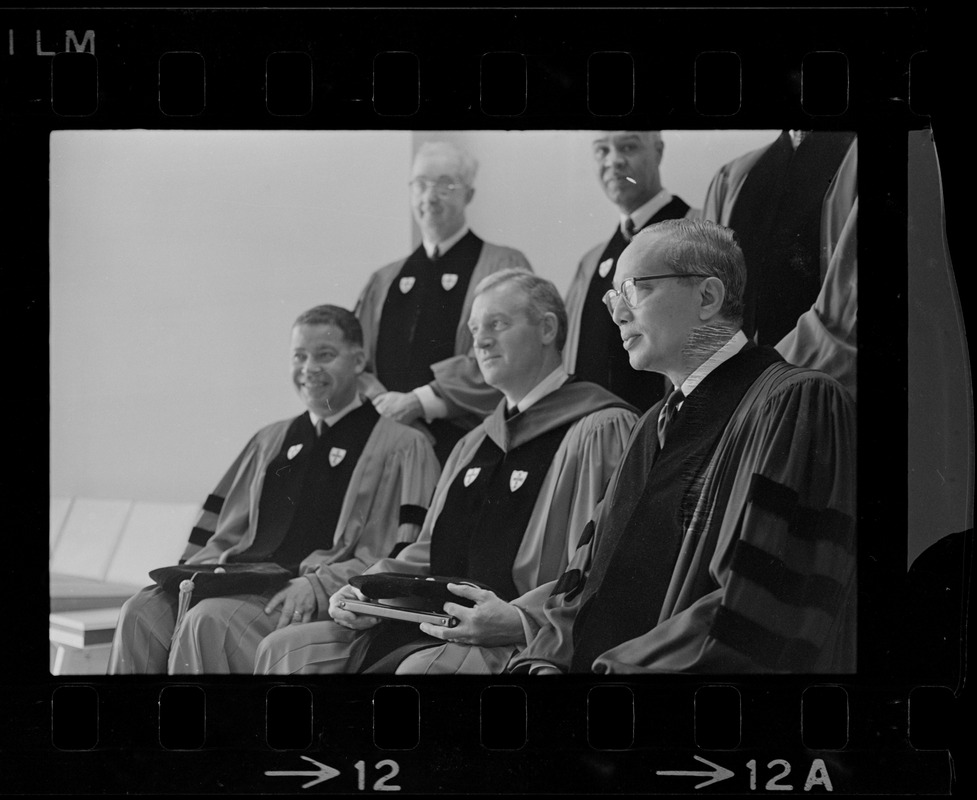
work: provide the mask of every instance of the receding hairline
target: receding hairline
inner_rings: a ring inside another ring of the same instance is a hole
[[[432,157],[443,156],[448,157],[453,164],[457,176],[463,180],[469,185],[473,185],[479,166],[478,160],[464,147],[456,143],[444,140],[423,142],[417,150],[412,161],[412,173],[416,170],[419,160],[424,157]]]
[[[662,141],[661,131],[653,130],[625,130],[621,131],[593,131],[592,144],[608,139],[617,134],[626,135],[633,135],[637,137],[649,140],[651,142]]]

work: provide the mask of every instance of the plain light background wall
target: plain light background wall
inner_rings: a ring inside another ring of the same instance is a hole
[[[326,301],[351,307],[371,271],[410,252],[420,239],[409,212],[407,187],[413,153],[423,140],[450,139],[468,146],[481,164],[468,222],[482,238],[521,249],[537,271],[565,291],[582,252],[610,236],[617,219],[617,209],[603,196],[590,153],[591,132],[401,131],[229,132],[203,131],[60,131],[51,136],[50,293],[50,445],[52,494],[154,501],[201,502],[247,440],[260,426],[301,412],[288,375],[290,322],[304,309]],[[700,208],[710,178],[725,161],[775,139],[776,131],[664,132],[663,185]]]

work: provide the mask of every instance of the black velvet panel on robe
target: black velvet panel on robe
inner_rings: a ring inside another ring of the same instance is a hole
[[[483,247],[483,241],[470,231],[436,261],[431,261],[422,246],[409,256],[388,290],[383,306],[377,342],[376,375],[389,391],[407,392],[430,382],[433,378],[430,365],[454,356],[456,335],[470,279]]]
[[[299,563],[314,550],[333,547],[338,519],[353,471],[379,417],[371,403],[363,403],[317,437],[307,413],[294,421],[287,432],[280,452],[268,465],[262,487],[255,540],[247,550],[231,559],[236,562],[271,561],[297,570]]]
[[[519,595],[512,579],[512,566],[528,525],[544,478],[571,422],[538,436],[507,453],[487,436],[470,462],[461,470],[449,489],[445,504],[432,532],[431,549],[431,573],[437,575],[461,575],[488,585],[504,600],[510,601]]]

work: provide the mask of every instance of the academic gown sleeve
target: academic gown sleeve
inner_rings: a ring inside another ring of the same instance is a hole
[[[340,515],[335,545],[330,549],[313,551],[301,564],[300,570],[309,579],[316,596],[319,618],[328,618],[328,602],[330,595],[346,584],[352,576],[361,574],[400,547],[416,539],[440,474],[440,468],[431,446],[419,432],[395,422],[381,418],[378,422],[350,482]]]
[[[193,564],[218,562],[231,548],[242,549],[249,544],[253,533],[250,522],[256,509],[256,498],[260,496],[260,489],[268,462],[278,452],[291,420],[271,424],[254,435],[231,465],[205,502],[191,532],[190,540],[180,561]]]
[[[594,518],[586,527],[565,572],[558,580],[547,583],[523,598],[521,609],[528,645],[514,656],[507,667],[510,672],[527,672],[535,665],[550,665],[567,672],[571,662],[573,650],[572,630],[576,616],[580,609],[582,589],[593,558],[595,528],[600,522],[604,507],[613,487],[609,485],[608,494],[595,511]]]
[[[403,265],[404,260],[400,260],[375,271],[368,280],[357,300],[354,310],[355,315],[361,323],[364,339],[364,347],[367,357],[366,367],[357,380],[357,387],[361,394],[372,400],[387,390],[375,374],[375,362],[377,342],[382,307],[393,278]]]
[[[855,667],[855,411],[850,397],[833,379],[810,372],[795,370],[767,397],[762,391],[747,413],[737,415],[726,432],[711,466],[696,516],[718,515],[721,521],[708,536],[686,536],[658,625],[647,633],[611,649],[594,662],[596,673],[643,672],[741,673],[768,672],[853,672]],[[716,501],[729,490],[729,501],[724,510]]]

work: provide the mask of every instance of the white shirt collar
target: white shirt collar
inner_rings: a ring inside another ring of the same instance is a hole
[[[697,386],[715,369],[721,364],[735,355],[746,345],[748,340],[743,331],[739,330],[735,335],[690,374],[685,380],[680,387],[684,396],[688,397]]]
[[[569,376],[562,364],[561,364],[535,386],[515,405],[518,412],[523,412],[547,395],[555,391],[559,388],[568,380]],[[507,403],[507,407],[511,410],[511,406]]]
[[[663,187],[655,196],[629,214],[621,214],[621,226],[623,231],[626,220],[630,217],[634,222],[635,230],[639,230],[647,224],[650,219],[669,203],[672,201],[672,195]]]
[[[810,131],[796,130],[789,130],[788,132],[793,149],[796,150],[804,139],[806,138]]]
[[[324,421],[327,427],[331,427],[346,415],[362,405],[362,399],[357,393],[353,400],[348,404],[336,412],[326,417],[321,417],[311,410],[308,411],[314,428],[318,428],[318,423],[320,419]]]
[[[469,227],[466,222],[455,234],[440,242],[435,242],[427,239],[423,239],[423,246],[429,258],[432,257],[435,247],[439,249],[439,257],[442,256],[462,238],[469,232]]]

